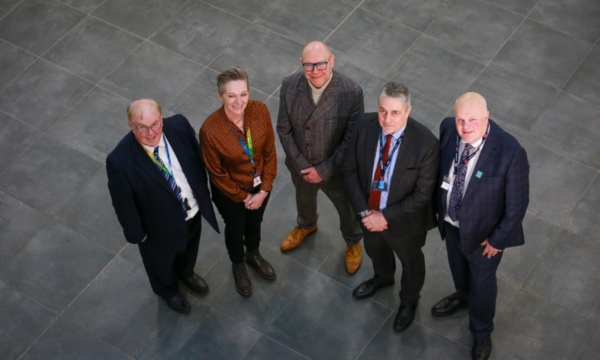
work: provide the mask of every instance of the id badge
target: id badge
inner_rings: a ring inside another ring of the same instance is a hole
[[[257,173],[254,175],[253,182],[253,187],[255,187],[261,184],[262,183],[261,178],[259,173]]]
[[[451,191],[452,187],[450,180],[446,174],[443,179],[443,181],[441,185],[441,188],[448,191]]]
[[[388,184],[383,180],[378,180],[380,181],[373,182],[372,189],[374,191],[387,191],[388,189]]]

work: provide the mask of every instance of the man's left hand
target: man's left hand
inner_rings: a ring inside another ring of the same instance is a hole
[[[362,221],[363,225],[371,232],[380,232],[388,228],[388,224],[385,218],[382,213],[383,212],[373,210],[371,214],[363,218]]]
[[[311,168],[304,169],[300,171],[303,175],[303,179],[308,182],[316,184],[321,182],[323,180],[318,173],[314,167],[309,167]]]
[[[485,246],[485,247],[482,253],[483,256],[487,256],[489,258],[488,259],[496,255],[497,253],[502,252],[502,250],[496,249],[489,244],[488,239],[485,239],[481,244],[481,246]]]

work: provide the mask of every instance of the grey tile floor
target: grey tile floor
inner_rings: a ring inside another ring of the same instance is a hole
[[[251,74],[252,97],[267,102],[275,123],[278,104],[278,88],[284,76],[298,70],[302,44],[313,39],[326,40],[336,55],[336,69],[354,78],[364,87],[367,111],[375,110],[377,93],[385,81],[398,80],[414,91],[413,116],[436,132],[441,119],[452,112],[452,103],[463,91],[475,90],[487,96],[492,117],[521,140],[531,161],[531,203],[525,220],[526,246],[507,250],[499,271],[499,297],[492,359],[600,359],[600,29],[600,2],[595,0],[202,0],[0,0],[0,301],[0,359],[468,359],[471,342],[465,311],[447,319],[432,318],[429,310],[436,301],[453,291],[443,243],[433,230],[426,245],[427,277],[415,323],[405,334],[397,335],[390,329],[399,301],[398,286],[380,291],[371,300],[355,301],[350,291],[373,273],[368,257],[356,276],[348,276],[343,269],[343,244],[333,206],[320,197],[320,229],[297,250],[282,255],[278,244],[295,223],[294,192],[278,143],[279,173],[264,223],[263,253],[277,269],[278,279],[270,283],[250,273],[256,291],[248,300],[236,294],[222,237],[205,226],[197,269],[212,287],[206,296],[186,295],[194,307],[190,315],[177,315],[152,293],[135,247],[125,243],[107,192],[104,158],[128,130],[124,109],[134,98],[151,97],[159,101],[167,114],[184,113],[198,130],[206,116],[220,106],[215,94],[214,75],[232,65],[241,65]]]

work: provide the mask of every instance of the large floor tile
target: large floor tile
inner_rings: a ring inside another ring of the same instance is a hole
[[[581,40],[577,40],[555,30],[544,26],[530,20],[525,20],[494,59],[494,61],[513,69],[526,75],[557,88],[561,88],[567,81],[589,51],[591,44]]]
[[[525,282],[524,287],[538,295],[562,306],[585,317],[596,321],[600,320],[600,265],[597,260],[600,255],[600,248],[589,242],[569,232],[563,230],[557,238],[551,241],[547,251],[538,263]]]
[[[63,318],[59,318],[33,345],[20,359],[31,360],[37,359],[42,360],[89,359],[103,359],[126,360],[130,359],[127,355],[121,352],[104,342],[94,337],[74,324]]]
[[[357,9],[328,39],[327,43],[337,50],[337,57],[362,69],[377,76],[382,77],[417,39],[419,33],[393,21],[361,9]]]
[[[506,42],[518,25],[523,21],[522,17],[483,1],[477,0],[454,0],[426,30],[427,34],[450,43],[473,54],[486,58],[491,59]]]
[[[593,242],[597,245],[600,245],[600,213],[597,206],[600,202],[600,177],[596,176],[595,180],[590,186],[577,204],[570,217],[565,223],[564,226],[576,234]]]
[[[418,31],[424,31],[432,22],[448,5],[452,1],[448,0],[410,0],[404,1],[382,0],[367,0],[360,3],[360,7],[367,10],[400,23]]]
[[[592,43],[597,40],[600,35],[600,5],[599,1],[591,0],[578,0],[574,2],[567,0],[546,0],[538,3],[529,16],[531,19],[570,35],[575,38],[584,40]]]
[[[345,60],[345,56],[338,57],[336,49],[332,48],[331,50],[333,55],[335,55],[335,61],[334,70],[348,77],[360,85],[363,91],[363,95],[365,96],[372,91],[373,91],[375,86],[380,82],[380,78],[373,74],[368,72],[368,69],[364,68],[361,66],[357,66]],[[276,97],[279,99],[279,96]]]
[[[600,352],[600,331],[599,331],[591,342],[587,344],[587,351],[579,358],[576,359],[578,360],[595,360]]]
[[[107,185],[107,177],[105,171],[99,171],[60,211],[56,213],[55,218],[64,224],[97,243],[116,255],[126,244],[121,226],[119,224],[112,204]]]
[[[203,66],[190,60],[156,45],[146,42],[130,55],[127,59],[102,81],[100,85],[130,100],[136,100],[140,98],[152,98],[164,107],[168,107],[171,101],[183,90],[204,70]]]
[[[102,21],[90,17],[86,17],[44,55],[45,59],[69,71],[93,82],[97,82],[101,80],[115,67],[120,63],[136,48],[142,43],[141,39]]]
[[[227,13],[200,2],[193,1],[188,3],[181,9],[151,37],[151,41],[205,65],[209,65],[212,61],[240,35],[242,31],[248,27],[249,23]]]
[[[525,141],[521,143],[526,149],[530,165],[530,200],[528,211],[537,216],[558,225],[562,224],[567,218],[596,175],[596,172],[591,169],[541,147],[529,141]]]
[[[37,55],[41,55],[74,26],[85,17],[85,14],[61,3],[57,1],[33,0],[25,0],[18,5],[13,11],[0,20],[0,37],[20,47]]]
[[[269,94],[276,90],[281,84],[284,77],[290,74],[300,66],[300,59],[303,45],[299,44],[263,28],[253,25],[244,31],[240,37],[231,45],[223,51],[219,57],[209,67],[219,72],[236,65],[241,66],[250,75],[251,86]]]
[[[355,359],[368,342],[391,314],[389,310],[372,301],[358,301],[353,299],[346,288],[319,274],[315,274],[302,288],[300,292],[267,331],[268,335],[275,340],[312,359]],[[324,292],[329,295],[323,297]]]
[[[61,225],[55,224],[50,224],[35,235],[0,271],[0,278],[8,284],[23,292],[47,307],[58,312],[64,310],[81,292],[89,283],[108,263],[115,256],[104,249],[77,233]],[[56,259],[64,259],[57,262]]]
[[[256,20],[259,15],[263,13],[268,6],[277,0],[204,0],[204,2],[218,8],[247,20],[252,21]]]
[[[401,360],[417,359],[426,360],[445,360],[465,359],[470,350],[414,322],[406,332],[397,335],[392,329],[393,319],[391,316],[356,360],[396,359]]]
[[[0,133],[0,153],[2,154],[3,160],[0,164],[0,172],[6,168],[39,139],[42,133],[36,129],[4,113],[0,112],[0,128],[3,130]]]
[[[61,2],[62,2],[78,9],[78,10],[82,11],[86,13],[90,13],[95,10],[98,6],[104,2],[104,0],[61,0]]]
[[[273,267],[277,275],[276,280],[268,280],[261,278],[253,267],[246,265],[249,277],[253,286],[252,296],[248,298],[242,297],[236,290],[232,272],[232,266],[228,257],[224,255],[205,277],[206,281],[212,285],[210,293],[206,296],[202,297],[209,305],[257,330],[264,332],[286,307],[314,272],[308,268],[285,256],[267,248],[261,248],[261,254]]]
[[[525,291],[519,291],[505,312],[496,318],[496,330],[493,335],[494,346],[493,355],[495,359],[530,359],[534,360],[557,359],[576,359],[585,352],[584,344],[588,344],[593,338],[599,328],[599,324],[575,315],[571,312],[541,297],[536,296]]]
[[[0,19],[16,7],[22,0],[0,0]]]
[[[46,308],[2,281],[0,281],[0,322],[2,325],[0,328],[0,358],[8,360],[18,359],[21,355],[30,345],[55,319],[56,315]]]
[[[38,60],[17,78],[0,92],[0,109],[13,116],[41,130],[45,131],[73,106],[92,88],[92,84],[45,61]]]
[[[348,274],[345,267],[345,254],[346,244],[342,242],[338,243],[335,249],[316,271],[348,287],[348,294],[351,294],[352,290],[365,281],[369,279],[373,276],[373,269],[372,262],[364,249],[364,238],[360,243],[362,251],[362,263],[359,269],[355,274],[351,275]]]
[[[525,16],[533,9],[538,2],[537,0],[487,0],[488,2],[504,8],[506,9]]]
[[[422,35],[412,47],[388,73],[386,78],[393,79],[426,96],[447,105],[453,105],[456,99],[465,92],[487,63],[484,59],[467,53],[446,43],[428,36]]]
[[[170,1],[164,0],[106,0],[91,14],[107,22],[144,38],[147,38],[167,20],[173,16],[186,2],[186,0],[174,0]]]
[[[573,75],[567,84],[565,85],[564,90],[572,94],[592,102],[599,106],[600,106],[600,69],[597,67],[600,62],[600,46],[594,46],[584,61]]]
[[[318,0],[307,0],[303,1],[287,0],[279,0],[270,3],[257,18],[255,22],[277,33],[285,36],[302,44],[315,40],[324,41],[331,33],[353,10],[354,7],[339,0],[330,0],[325,4]]]
[[[600,157],[596,155],[600,152],[600,127],[598,126],[600,117],[600,108],[586,101],[563,92],[561,92],[538,121],[529,135],[528,139],[565,157],[596,169],[600,169]],[[577,120],[572,119],[572,114],[578,112]]]
[[[49,222],[48,218],[37,211],[8,195],[0,191],[0,240],[0,269],[39,231],[45,227]]]
[[[307,358],[288,348],[265,336],[263,336],[246,356],[243,360],[306,360]]]
[[[23,154],[18,161],[14,162],[4,171],[0,180],[0,189],[29,205],[47,214],[53,214],[65,205],[72,196],[100,170],[101,164],[47,136],[42,136],[38,142]]]
[[[126,110],[131,102],[100,87],[95,87],[83,99],[49,129],[46,133],[67,145],[89,156],[100,163],[104,163],[107,156],[124,136],[130,131],[127,120]]]
[[[0,41],[0,90],[2,89],[12,81],[24,70],[35,61],[36,57],[4,41]]]
[[[479,76],[469,89],[481,94],[486,98],[491,118],[496,121],[508,132],[522,137],[526,136],[542,114],[551,103],[558,93],[557,89],[537,81],[492,62]]]

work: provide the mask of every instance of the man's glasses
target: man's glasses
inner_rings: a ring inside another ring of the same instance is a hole
[[[316,68],[317,70],[322,71],[327,69],[328,61],[321,61],[323,62],[311,63],[302,63],[302,64],[304,71],[309,72],[313,71],[316,66]]]
[[[150,129],[152,129],[152,131],[156,133],[162,127],[163,123],[161,122],[155,124],[150,127],[142,126],[138,126],[135,124],[132,125],[142,134],[145,134],[149,132]]]

